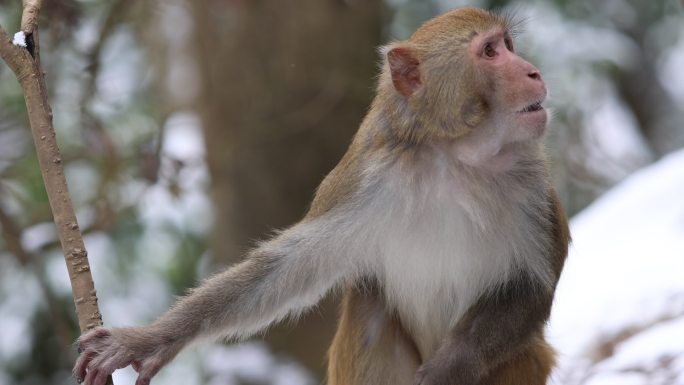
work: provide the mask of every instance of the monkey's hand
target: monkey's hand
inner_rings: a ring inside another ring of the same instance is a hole
[[[436,352],[434,356],[424,363],[417,372],[414,385],[479,385],[482,377],[482,366],[478,364],[478,360],[474,357],[469,357],[463,352],[459,352],[457,347],[443,347]]]
[[[110,329],[99,327],[85,333],[78,340],[79,355],[72,373],[79,383],[85,382],[85,385],[105,385],[108,376],[118,369],[131,365],[139,374],[136,385],[148,385],[152,377],[180,351],[183,345],[171,339],[153,335],[147,327],[133,328],[116,328]]]

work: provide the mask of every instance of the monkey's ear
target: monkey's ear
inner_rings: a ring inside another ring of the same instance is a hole
[[[401,46],[397,46],[386,51],[393,84],[396,90],[403,96],[411,96],[422,84],[420,70],[420,64],[415,53],[411,48]]]

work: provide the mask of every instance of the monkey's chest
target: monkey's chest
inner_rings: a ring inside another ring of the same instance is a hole
[[[413,337],[423,357],[430,356],[473,303],[487,290],[505,281],[514,268],[515,259],[511,251],[528,241],[513,230],[525,219],[517,214],[515,207],[499,213],[496,221],[489,221],[484,226],[456,199],[445,198],[438,195],[432,199],[412,198],[394,203],[385,213],[383,220],[384,229],[380,249],[381,259],[380,278],[384,285],[389,306],[396,310],[405,326]],[[482,207],[481,212],[473,211],[484,216],[494,215]]]

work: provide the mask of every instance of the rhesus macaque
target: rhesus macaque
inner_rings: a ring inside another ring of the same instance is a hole
[[[329,355],[328,384],[337,385],[544,385],[554,362],[554,353],[544,338],[544,326],[550,312],[554,292],[567,252],[569,234],[565,215],[551,184],[542,143],[548,115],[542,105],[547,91],[538,69],[514,53],[510,20],[480,9],[464,8],[448,12],[424,24],[408,40],[387,45],[376,98],[344,158],[319,186],[309,212],[301,221],[250,251],[245,261],[205,281],[149,326],[92,330],[79,338],[80,356],[73,370],[76,378],[90,385],[101,385],[115,369],[131,365],[140,373],[136,385],[145,384],[188,343],[200,337],[244,339],[280,320],[311,308],[334,287],[345,290],[340,321]]]

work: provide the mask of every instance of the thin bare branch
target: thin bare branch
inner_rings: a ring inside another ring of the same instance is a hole
[[[39,12],[42,6],[42,0],[22,0],[23,8],[22,18],[21,23],[21,30],[27,35],[32,34],[37,27],[37,20]]]
[[[24,0],[24,13],[22,19],[22,30],[33,43],[31,52],[27,49],[12,43],[4,29],[0,25],[0,55],[16,75],[23,91],[33,138],[41,171],[69,274],[80,330],[84,331],[103,324],[98,306],[96,294],[85,247],[69,194],[62,163],[62,157],[58,147],[52,122],[52,112],[49,102],[44,73],[40,64],[39,41],[37,19],[41,4],[41,0]],[[112,384],[110,376],[107,383]]]
[[[4,30],[0,25],[0,54],[15,74],[23,90],[33,137],[43,178],[54,219],[65,256],[72,286],[80,328],[83,331],[102,324],[85,247],[80,233],[75,214],[69,195],[62,164],[62,159],[57,143],[52,123],[52,112],[48,101],[43,70],[26,49],[12,44]]]

